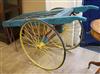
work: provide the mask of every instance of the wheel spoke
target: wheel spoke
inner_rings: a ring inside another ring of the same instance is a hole
[[[48,36],[52,31],[53,30],[48,30],[50,31],[46,32],[45,36]]]
[[[30,21],[28,26],[30,31],[31,29],[32,33],[32,34],[35,40],[37,41],[37,37],[38,37],[34,29],[33,29],[35,26],[34,27]]]
[[[59,48],[63,48],[62,45],[54,42],[51,43],[51,41],[48,45],[47,43],[47,46],[52,47]]]
[[[37,23],[39,22],[35,21],[34,24],[36,28],[37,37],[37,41],[40,42],[40,32],[39,25],[42,25]]]
[[[25,36],[22,38],[29,41],[26,42],[29,42],[33,44],[36,44],[36,42],[33,42],[29,37]]]
[[[24,37],[29,41],[34,44],[38,43],[37,42],[32,36],[30,33],[26,32],[25,31]]]
[[[57,35],[54,33],[49,37],[48,41],[49,41],[55,37]]]

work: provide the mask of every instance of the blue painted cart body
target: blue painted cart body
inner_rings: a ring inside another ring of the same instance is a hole
[[[61,26],[67,23],[70,23],[75,20],[84,21],[86,21],[86,18],[81,16],[74,16],[76,15],[72,16],[70,15],[75,13],[76,14],[82,12],[84,12],[90,9],[99,9],[99,7],[98,6],[90,5],[85,5],[87,6],[83,6],[71,8],[67,9],[69,8],[65,9],[67,8],[56,9],[48,11],[45,11],[35,12],[23,14],[14,18],[11,19],[3,22],[3,27],[20,27],[26,22],[34,18],[38,20],[40,20],[49,24],[50,25],[54,25],[56,30],[60,33],[63,32],[63,26]]]
[[[88,11],[86,10],[91,9],[98,9],[98,7],[96,6],[91,5],[87,5],[85,6],[78,7],[67,9],[66,8],[64,9],[55,10],[47,11],[35,12],[24,14],[14,18],[7,21],[4,21],[3,24],[4,27],[19,27],[20,26],[27,21],[28,21],[33,18],[35,18],[39,20],[41,20],[48,23],[49,24],[56,25],[60,25],[58,24],[62,25],[66,23],[69,23],[75,20],[86,21],[86,18],[85,17],[77,16],[69,16],[73,13],[76,13]]]

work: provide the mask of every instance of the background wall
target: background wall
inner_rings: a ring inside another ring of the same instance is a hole
[[[7,1],[11,4],[17,4],[17,0],[9,0]]]
[[[49,10],[56,7],[63,7],[68,8],[78,6],[82,5],[81,4],[82,0],[22,0],[23,5],[22,3],[23,11],[23,13],[34,12],[32,11],[37,11],[46,10],[44,9]],[[16,4],[16,0],[8,0],[10,3],[15,4]]]
[[[22,3],[23,11],[23,13],[26,13],[36,11],[41,11],[45,10],[45,6],[46,8],[45,4],[46,6],[45,0],[22,0],[23,5]]]
[[[46,10],[49,10],[56,7],[63,7],[68,8],[78,6],[82,5],[81,4],[82,0],[46,0]]]

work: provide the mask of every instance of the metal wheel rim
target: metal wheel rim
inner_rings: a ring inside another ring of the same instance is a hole
[[[56,34],[60,40],[62,44],[63,50],[63,60],[62,61],[57,67],[53,68],[47,68],[43,67],[40,65],[30,57],[25,48],[22,40],[22,34],[23,28],[25,25],[26,24],[23,25],[20,31],[20,42],[23,49],[28,58],[36,65],[41,68],[47,70],[54,70],[60,68],[63,64],[65,60],[66,54],[66,52],[64,44],[61,38],[57,32],[53,27],[42,21],[35,19],[30,20],[33,21],[34,20],[39,21],[45,24],[53,30]],[[29,22],[29,21],[28,20],[28,22]],[[27,22],[26,21],[26,23],[27,23]]]

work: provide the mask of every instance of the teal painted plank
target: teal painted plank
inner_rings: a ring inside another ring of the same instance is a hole
[[[59,24],[69,23],[75,20],[79,20],[84,21],[87,19],[85,17],[73,16],[69,16],[73,11],[73,9],[75,13],[84,12],[90,9],[99,9],[99,7],[98,6],[90,5],[84,5],[86,6],[77,7],[69,9],[65,9],[57,10],[47,11],[35,12],[24,14],[20,16],[22,18],[18,18],[13,20],[13,19],[3,22],[3,26],[6,27],[15,27],[20,26],[26,22],[27,21],[31,19],[26,19],[27,17],[31,18],[35,18],[43,21],[48,23],[49,24],[58,25],[56,24],[60,25]]]
[[[39,18],[35,18],[37,19],[45,22],[49,24],[57,25],[62,24],[69,23],[75,20],[86,21],[86,18],[85,17],[75,16],[62,16],[60,17],[53,17]],[[2,23],[5,24],[2,26],[6,27],[4,26],[9,27],[13,27],[20,26],[25,23],[25,22],[31,20],[29,19],[22,19],[18,20],[15,20],[8,23],[10,24],[7,24],[7,22]]]
[[[98,6],[90,5],[84,5],[86,6],[75,7],[73,8],[75,13],[85,12],[90,9],[93,9],[96,10],[94,9],[98,10],[100,8]]]
[[[62,9],[64,10],[58,13],[59,14],[54,15],[54,17],[67,16],[69,16],[73,11],[73,9],[72,8],[68,9],[69,8],[65,9]]]
[[[59,17],[50,17],[44,18],[40,18],[38,19],[48,23],[49,24],[57,25],[61,24],[70,23],[75,20],[86,21],[86,18],[85,17],[75,16],[63,16]]]

